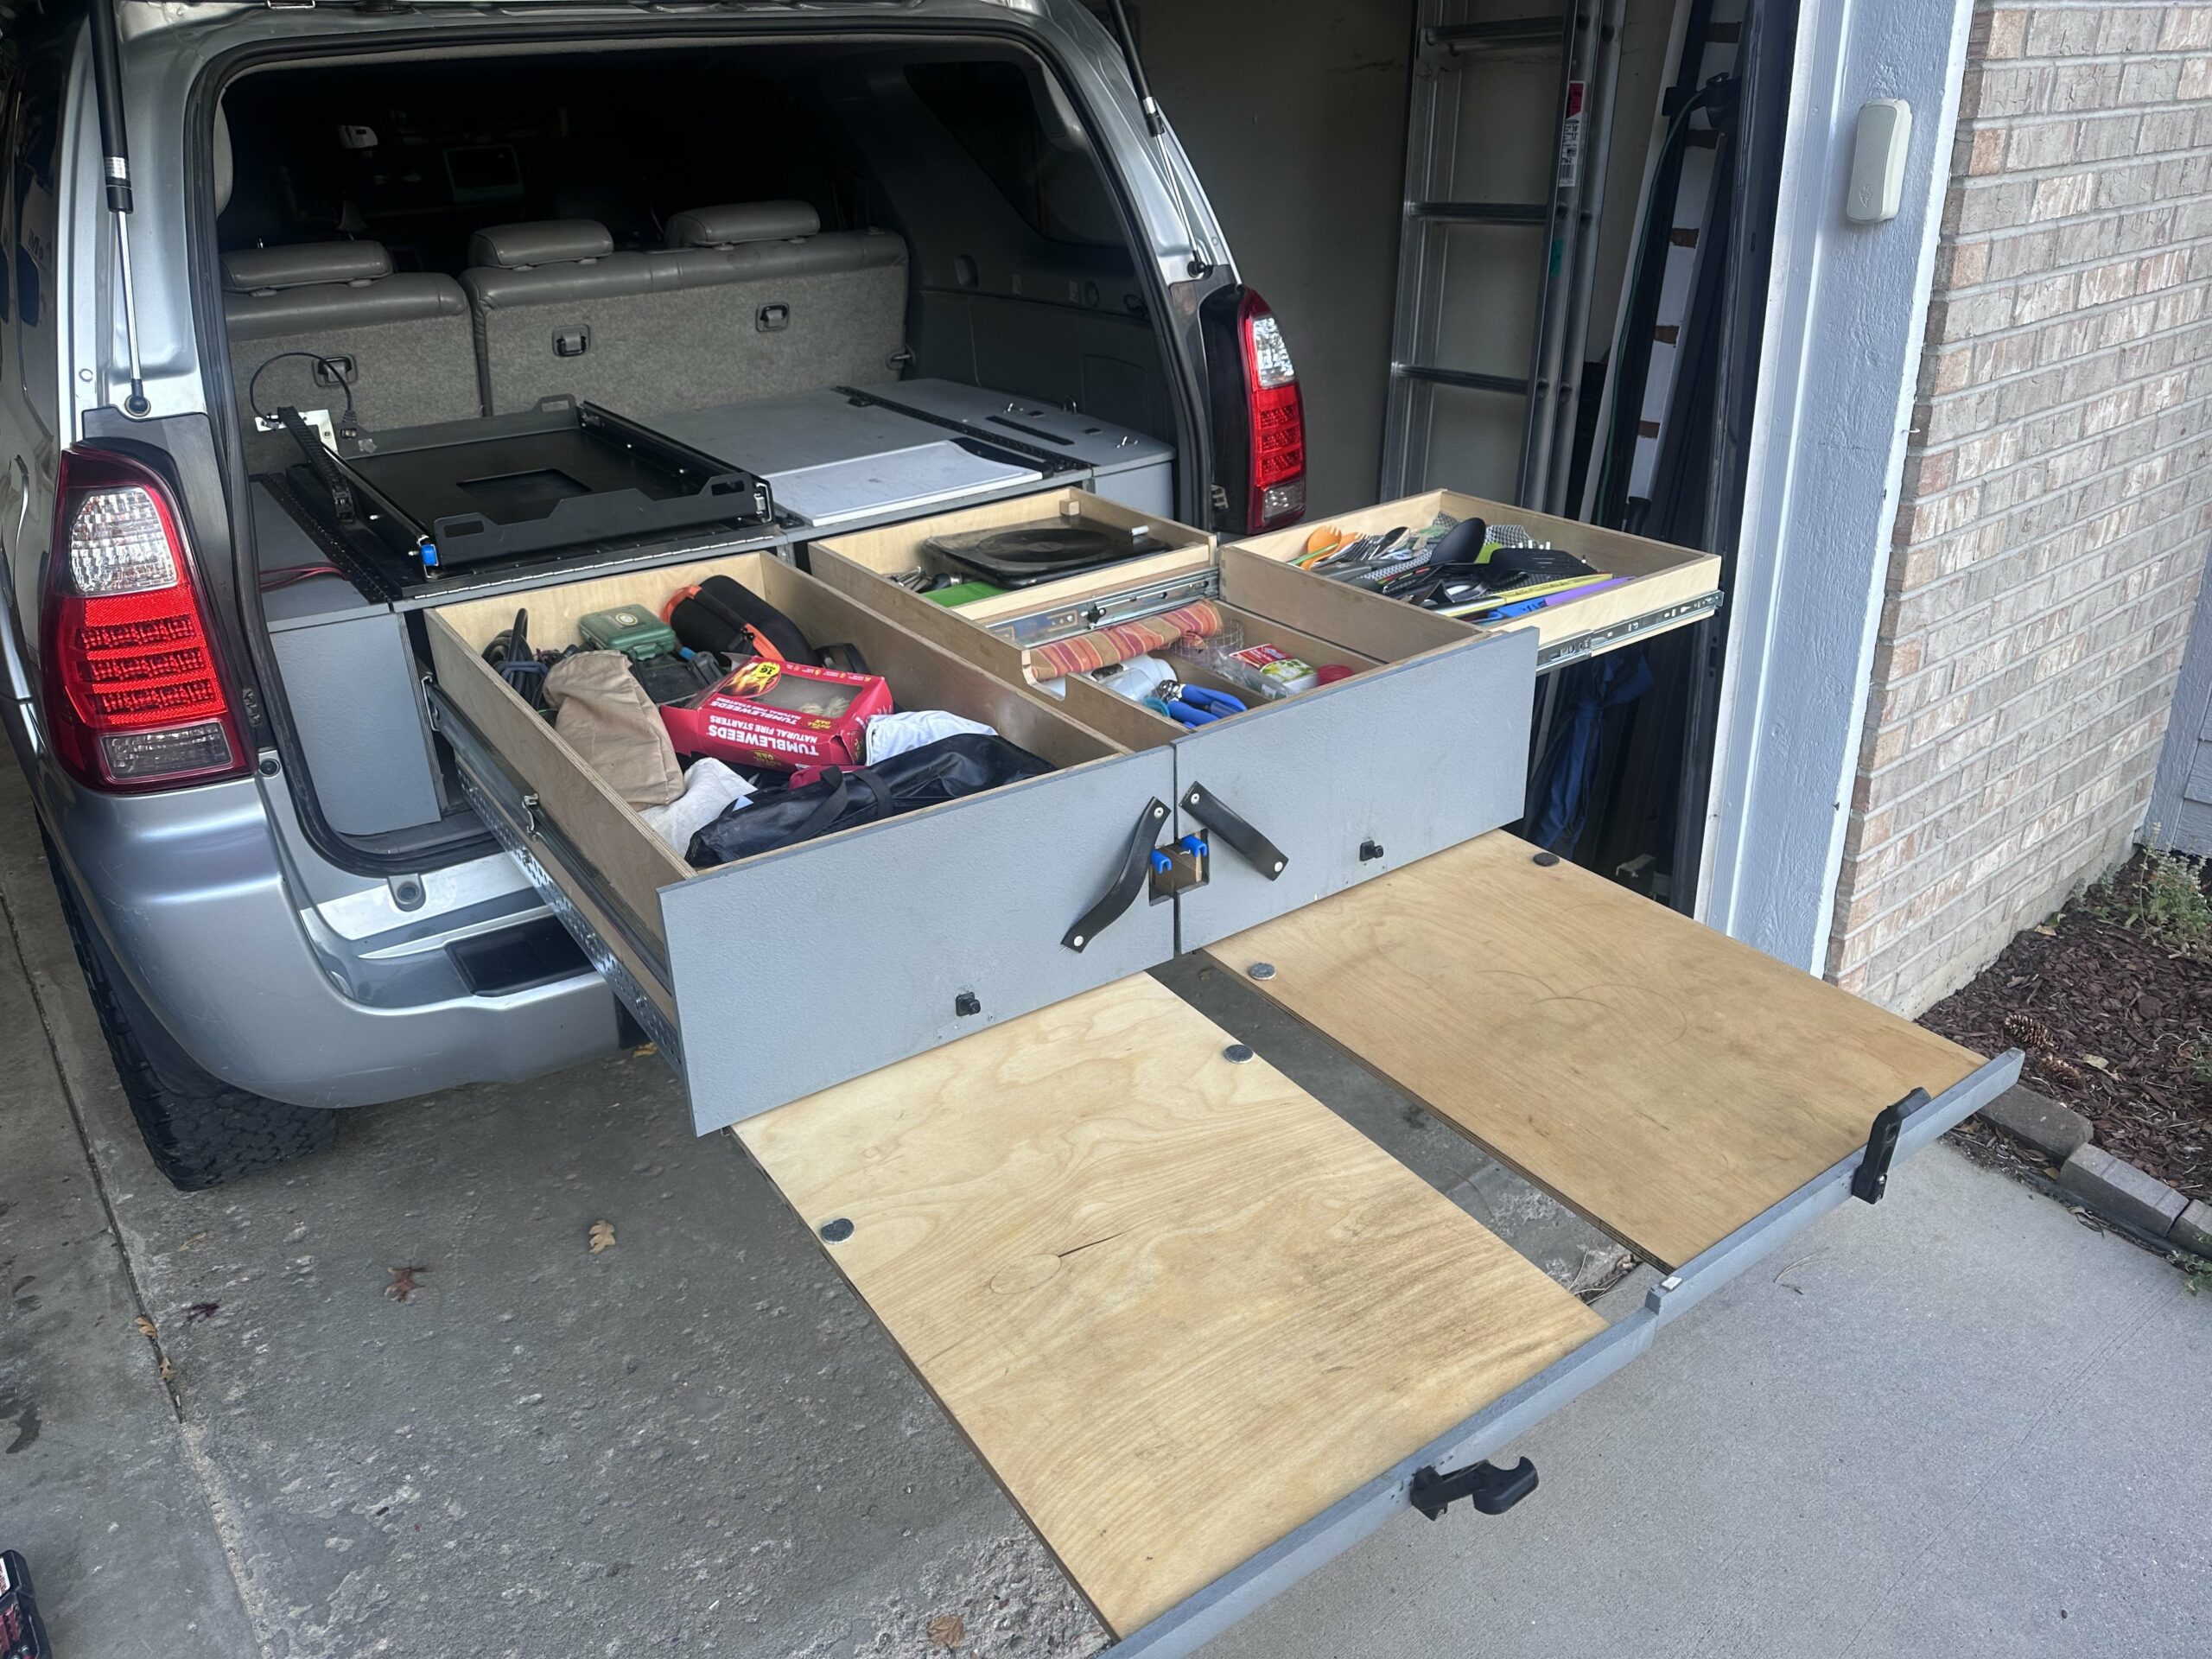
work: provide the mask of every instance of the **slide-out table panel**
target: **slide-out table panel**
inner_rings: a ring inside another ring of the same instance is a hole
[[[1918,1087],[1937,1096],[1977,1069],[1980,1058],[1923,1029],[1503,832],[1493,832],[1211,946],[1211,956],[1240,976],[1265,963],[1272,971],[1250,983],[1491,1152],[1655,1263],[1678,1267],[1866,1145],[1877,1113]]]
[[[1596,1335],[1603,1324],[1586,1306],[1262,1060],[1226,1057],[1234,1039],[1148,977],[1121,981],[747,1122],[734,1131],[810,1227],[1111,1630],[1122,1636],[1160,1615]]]

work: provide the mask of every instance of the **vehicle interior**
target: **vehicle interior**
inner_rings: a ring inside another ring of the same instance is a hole
[[[792,469],[949,436],[976,467],[1090,484],[1063,451],[1086,434],[1154,462],[1138,490],[1163,513],[1184,503],[1175,397],[1153,307],[1116,201],[1076,113],[1042,64],[1013,48],[979,44],[899,48],[799,43],[269,68],[241,75],[224,91],[216,138],[217,228],[232,393],[251,490],[264,607],[289,710],[327,827],[353,842],[416,844],[466,810],[417,715],[423,583],[339,556],[316,525],[316,483],[283,408],[342,436],[529,415],[552,399],[595,406],[776,484],[778,505],[808,499]],[[550,466],[505,493],[526,513],[581,486]],[[1058,436],[1037,423],[1071,414],[1090,424]],[[902,384],[930,391],[926,407],[899,398]],[[472,566],[471,579],[512,577],[516,569]]]

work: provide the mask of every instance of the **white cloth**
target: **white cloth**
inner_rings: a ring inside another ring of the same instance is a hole
[[[673,803],[642,809],[639,817],[679,855],[685,854],[695,834],[735,802],[749,799],[753,786],[719,759],[702,756],[686,772],[684,793]]]
[[[873,766],[896,755],[957,734],[997,735],[994,728],[944,711],[925,709],[897,712],[876,716],[868,722],[864,745],[865,764]]]

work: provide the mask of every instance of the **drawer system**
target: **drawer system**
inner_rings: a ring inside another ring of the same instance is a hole
[[[869,576],[846,593],[769,556],[749,554],[543,588],[526,595],[533,639],[572,639],[577,617],[621,604],[657,609],[678,588],[719,573],[754,588],[817,642],[853,642],[906,709],[943,709],[986,723],[1058,768],[1047,775],[698,873],[655,834],[482,659],[483,646],[514,620],[515,597],[466,601],[429,613],[435,718],[489,818],[537,867],[592,951],[685,1077],[702,1133],[1160,963],[1493,828],[1516,815],[1535,674],[1527,640],[1488,639],[1255,560],[1255,588],[1298,586],[1326,610],[1371,605],[1402,624],[1430,624],[1426,649],[1397,662],[1358,658],[1352,677],[1192,733],[1084,682],[1065,705],[903,625],[912,620],[942,638],[988,637],[917,595]],[[1463,709],[1485,711],[1451,742],[1439,741],[1439,720]],[[1090,727],[1085,714],[1119,722],[1111,733]]]
[[[1534,1424],[1636,1357],[1671,1319],[1847,1198],[1881,1198],[1890,1168],[2012,1084],[2019,1055],[1986,1061],[1503,832],[1518,815],[1539,653],[1708,600],[1711,561],[1653,544],[1641,582],[1655,608],[1487,631],[1327,582],[1274,555],[1160,524],[1183,546],[979,620],[892,582],[938,526],[1035,517],[1036,499],[815,543],[809,572],[758,551],[444,605],[428,613],[434,715],[478,806],[685,1077],[699,1130],[729,1125],[1011,1497],[1129,1659],[1183,1656],[1402,1510],[1503,1511],[1535,1489],[1533,1466],[1489,1461]],[[588,612],[662,601],[711,573],[752,587],[817,644],[853,643],[907,709],[938,708],[985,721],[1055,766],[1049,774],[707,871],[692,871],[484,661],[482,649],[526,602],[535,639],[565,639]],[[1662,1271],[1645,1299],[1609,1321],[1143,970],[1196,950]],[[1077,677],[1042,689],[1036,616],[1129,616],[1204,597],[1246,632],[1349,676],[1192,730]],[[1384,527],[1437,511],[1545,524],[1471,499],[1440,494],[1337,519]]]

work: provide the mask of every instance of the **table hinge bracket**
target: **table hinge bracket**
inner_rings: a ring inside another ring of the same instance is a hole
[[[1523,1456],[1512,1468],[1502,1468],[1485,1459],[1448,1474],[1440,1475],[1433,1466],[1422,1467],[1414,1474],[1409,1494],[1411,1504],[1430,1520],[1441,1518],[1451,1503],[1465,1497],[1478,1513],[1501,1515],[1535,1491],[1539,1482],[1534,1464]]]
[[[1878,1203],[1885,1194],[1891,1168],[1905,1119],[1929,1103],[1930,1097],[1925,1090],[1916,1089],[1904,1098],[1882,1109],[1873,1120],[1866,1147],[1851,1182],[1851,1195],[1870,1205]]]

